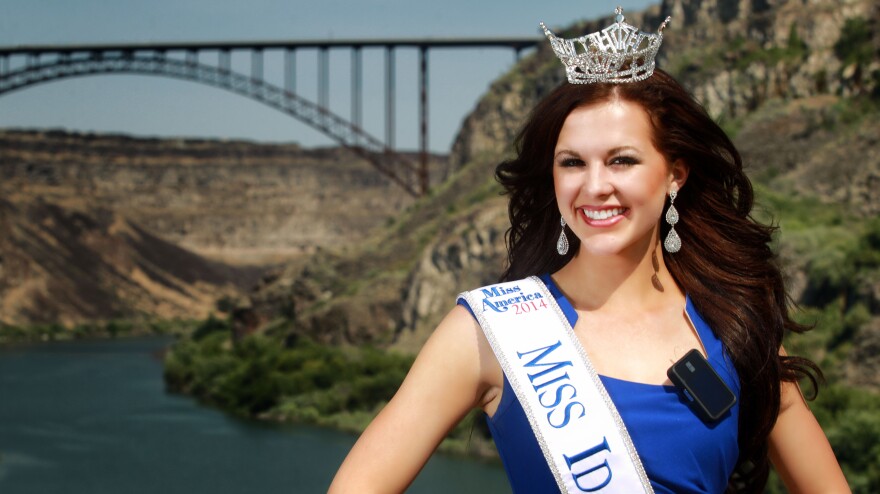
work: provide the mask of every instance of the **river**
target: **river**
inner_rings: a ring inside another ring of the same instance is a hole
[[[61,342],[0,348],[0,493],[7,494],[125,494],[129,493],[196,494],[251,493],[324,493],[336,469],[355,439],[352,435],[312,427],[275,425],[243,420],[197,404],[192,398],[165,393],[159,353],[169,343],[168,339],[148,338],[122,340]],[[435,454],[408,492],[417,494],[510,492],[501,466]]]

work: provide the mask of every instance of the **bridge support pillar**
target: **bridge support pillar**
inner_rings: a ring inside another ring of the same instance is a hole
[[[352,123],[359,129],[363,129],[362,122],[362,55],[360,46],[356,46],[352,48],[351,56],[352,68],[351,66],[352,77],[351,88],[352,92],[351,97],[351,102],[352,106],[351,113]],[[360,135],[355,135],[355,145],[360,145]]]
[[[386,94],[385,96],[386,110],[385,122],[386,128],[385,142],[387,149],[394,150],[395,118],[395,110],[394,106],[395,94],[395,56],[393,46],[387,46],[385,55],[386,75]]]
[[[324,46],[319,48],[318,57],[318,86],[319,106],[325,110],[329,110],[329,52],[328,47]]]
[[[285,90],[291,93],[296,93],[296,51],[293,49],[288,49],[285,51],[284,66],[284,76]]]
[[[225,74],[229,74],[231,69],[231,54],[229,49],[221,49],[218,54],[218,66],[221,72]]]
[[[263,51],[260,49],[254,49],[251,54],[251,77],[254,81],[263,80]]]
[[[428,160],[428,48],[425,46],[420,47],[419,65],[420,97],[419,111],[420,125],[420,160],[418,172],[418,178],[420,193],[423,195],[427,194],[429,185]]]

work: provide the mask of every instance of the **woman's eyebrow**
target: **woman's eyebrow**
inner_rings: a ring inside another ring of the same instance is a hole
[[[619,146],[608,150],[607,154],[612,155],[620,153],[626,151],[630,151],[638,153],[639,151],[636,147],[627,145],[628,146]]]
[[[618,146],[610,149],[606,151],[606,156],[612,156],[624,152],[628,151],[636,153],[639,153],[639,149],[633,146],[627,145],[623,146]],[[563,148],[558,151],[554,154],[554,159],[558,159],[562,156],[569,156],[575,158],[580,158],[580,154],[575,151],[568,149]]]
[[[574,151],[567,149],[561,149],[554,154],[554,159],[558,159],[561,156],[567,155],[572,157],[579,158],[580,155]]]

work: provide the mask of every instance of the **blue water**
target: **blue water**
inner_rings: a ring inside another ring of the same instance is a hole
[[[242,420],[197,404],[193,399],[165,393],[159,354],[169,341],[155,338],[111,341],[67,342],[0,348],[0,494],[157,493],[170,494],[277,493],[324,493],[335,471],[354,441],[354,436],[329,430],[297,426],[281,426]],[[497,465],[435,455],[408,492],[419,494],[510,492],[502,469]]]

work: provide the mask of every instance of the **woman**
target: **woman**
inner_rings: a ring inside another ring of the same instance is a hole
[[[628,475],[644,492],[761,492],[772,461],[790,492],[850,492],[827,440],[804,401],[795,381],[803,376],[815,381],[814,363],[785,355],[781,347],[783,332],[805,330],[788,317],[782,276],[769,246],[773,229],[751,220],[752,190],[734,145],[692,97],[666,73],[658,70],[639,81],[623,83],[564,84],[538,105],[518,138],[516,159],[498,165],[496,176],[510,195],[509,267],[500,284],[465,294],[426,343],[397,394],[362,435],[337,473],[330,492],[403,492],[450,429],[474,406],[484,411],[515,492],[633,492],[613,484]],[[683,392],[671,384],[667,371],[692,348],[705,358],[720,378],[715,386],[735,397],[715,417],[705,417]],[[515,325],[514,312],[545,318],[524,324],[523,333],[541,338],[549,332],[555,310],[564,323],[544,344],[505,343],[507,325]],[[557,440],[550,436],[577,422],[594,428],[595,440],[563,432]],[[584,357],[584,366],[554,354],[561,345]],[[617,426],[590,426],[594,410]],[[576,382],[576,371],[587,377]]]

